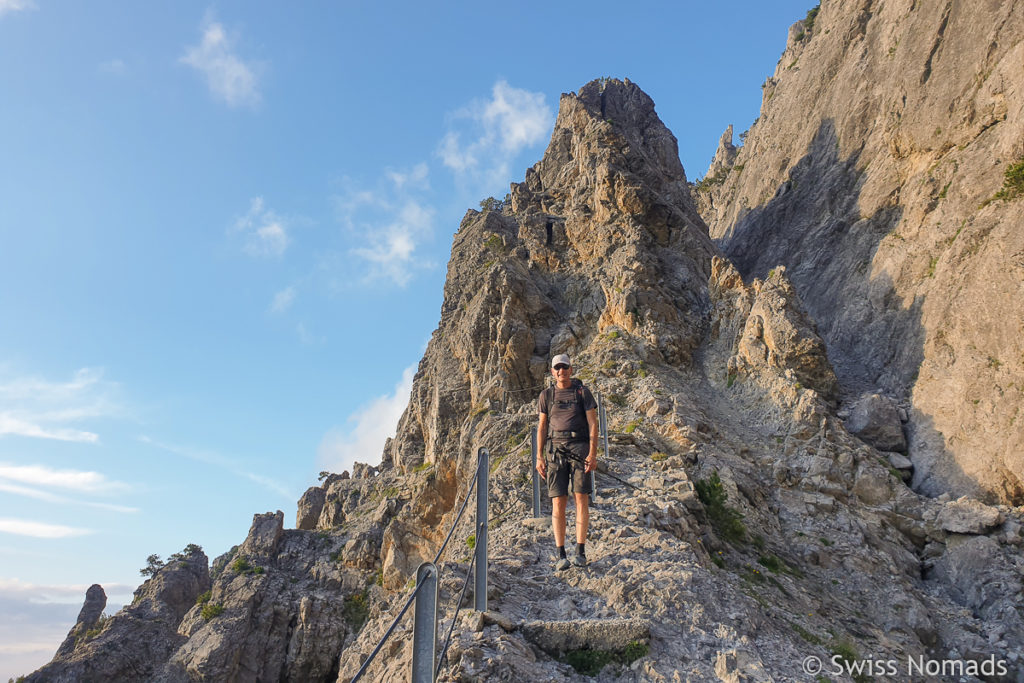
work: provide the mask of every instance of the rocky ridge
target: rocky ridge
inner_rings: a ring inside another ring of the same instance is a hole
[[[715,247],[690,195],[673,137],[659,120],[649,97],[629,81],[605,80],[565,95],[545,158],[492,210],[467,212],[454,239],[440,321],[415,376],[411,400],[380,465],[330,477],[301,497],[294,529],[285,529],[282,512],[257,515],[245,543],[214,561],[209,595],[197,584],[188,610],[178,610],[164,651],[150,654],[149,671],[132,679],[348,681],[389,626],[419,562],[433,559],[468,488],[479,446],[492,453],[489,612],[460,611],[440,680],[807,680],[801,664],[807,656],[906,661],[908,657],[1005,661],[1005,680],[1024,681],[1024,626],[1021,611],[1022,510],[949,496],[926,498],[909,488],[890,455],[847,430],[841,384],[827,341],[787,267],[750,280]],[[587,568],[552,574],[549,521],[530,518],[528,435],[551,353],[570,352],[585,381],[607,401],[613,450],[603,468],[625,481],[599,476]],[[98,635],[50,665],[50,673],[76,660],[97,668],[142,645],[113,627],[129,621],[119,612]],[[441,562],[444,634],[468,568],[471,522],[464,518]],[[406,619],[370,668],[370,680],[403,680],[411,662],[411,620]],[[168,566],[139,589],[148,595],[183,569]]]

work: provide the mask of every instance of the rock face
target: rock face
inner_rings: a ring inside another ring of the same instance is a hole
[[[53,683],[72,683],[82,681],[123,681],[152,680],[162,665],[186,639],[176,631],[186,612],[194,605],[198,596],[211,587],[207,556],[199,549],[179,554],[136,590],[132,604],[106,620],[100,620],[96,608],[105,603],[105,596],[99,585],[90,588],[77,624],[52,662],[25,678],[26,682]],[[81,628],[94,614],[96,618],[88,628]],[[69,652],[67,646],[74,639]]]
[[[818,13],[794,25],[774,74],[764,82],[762,110],[728,168],[720,149],[696,197],[712,235],[745,278],[760,277],[782,264],[822,334],[846,397],[881,392],[911,401],[907,433],[916,489],[934,495],[947,491],[1017,504],[1024,503],[1024,425],[1018,414],[1024,404],[1024,298],[1020,297],[1024,268],[1024,199],[992,199],[1003,184],[1005,170],[1024,159],[1024,87],[1018,75],[1024,62],[1024,2],[896,2],[823,0]]]
[[[77,643],[88,636],[90,631],[96,628],[107,602],[105,591],[99,584],[94,584],[87,589],[85,601],[79,614],[75,625],[57,651],[56,657],[67,657],[73,653]]]
[[[406,603],[418,564],[434,560],[440,574],[441,633],[453,633],[438,680],[648,681],[705,680],[737,681],[806,680],[801,664],[810,654],[828,663],[835,654],[903,662],[909,657],[977,662],[996,656],[1005,668],[999,680],[1024,681],[1024,630],[1020,610],[1024,510],[970,499],[928,498],[906,486],[890,443],[859,427],[846,390],[853,363],[822,324],[801,290],[801,266],[777,267],[749,280],[712,242],[692,200],[671,133],[660,123],[650,98],[629,81],[601,80],[565,95],[547,152],[500,205],[467,213],[454,239],[440,320],[418,369],[407,408],[378,468],[359,465],[351,475],[331,475],[301,498],[294,530],[284,529],[284,513],[256,514],[246,541],[213,562],[213,578],[205,576],[205,555],[166,567],[139,590],[147,598],[115,615],[99,634],[48,665],[30,680],[350,681]],[[564,351],[607,410],[611,452],[601,456],[587,549],[591,565],[554,574],[550,522],[532,517],[530,434],[551,356]],[[488,613],[474,613],[459,601],[482,528],[458,512],[469,493],[480,447],[489,451]],[[406,680],[410,672],[412,620],[405,617],[368,668],[365,680]],[[900,425],[902,405],[888,403]]]

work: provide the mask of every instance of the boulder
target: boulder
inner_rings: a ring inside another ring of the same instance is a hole
[[[943,530],[954,533],[967,534],[982,534],[1003,523],[1004,517],[998,508],[986,505],[976,500],[965,497],[944,504],[938,513],[937,522]]]
[[[315,529],[319,520],[324,504],[326,496],[325,490],[321,487],[310,487],[303,495],[298,502],[298,506],[296,520],[296,529],[309,530]]]
[[[873,393],[861,397],[855,402],[845,423],[848,431],[879,450],[907,453],[907,443],[896,403],[892,399],[877,393]]]
[[[283,534],[283,511],[272,513],[255,514],[248,536],[239,549],[239,554],[244,556],[261,557],[270,557],[276,554],[277,548]]]

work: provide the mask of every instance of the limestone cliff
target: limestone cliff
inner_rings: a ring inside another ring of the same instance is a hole
[[[764,82],[761,112],[728,166],[717,156],[696,195],[712,235],[745,277],[762,276],[782,264],[822,334],[848,403],[867,391],[906,402],[909,457],[915,467],[913,487],[928,494],[980,495],[989,500],[1024,504],[1024,343],[1024,232],[1024,199],[997,198],[1007,170],[1024,159],[1024,2],[828,0],[793,27],[774,74]]]
[[[162,618],[160,647],[144,650],[138,638],[102,631],[69,658],[60,655],[49,667],[88,666],[102,672],[127,658],[148,668],[122,680],[349,681],[406,600],[416,565],[434,559],[469,488],[478,447],[490,451],[489,613],[456,612],[475,527],[465,517],[441,558],[441,633],[454,632],[439,680],[573,681],[806,680],[805,658],[819,657],[829,678],[849,680],[831,661],[919,659],[980,663],[996,657],[1005,670],[991,678],[1024,682],[1024,617],[1021,613],[1022,510],[963,498],[921,496],[905,484],[912,464],[876,447],[905,406],[883,396],[854,407],[843,404],[844,360],[800,288],[797,267],[779,267],[750,279],[716,248],[691,196],[673,136],[658,118],[652,100],[630,81],[601,80],[564,96],[546,154],[499,205],[466,214],[454,238],[440,319],[415,376],[410,402],[379,466],[329,476],[300,499],[295,529],[285,529],[283,512],[256,515],[246,542],[214,561],[209,593],[200,582],[192,606]],[[590,567],[553,573],[549,521],[531,517],[529,433],[552,354],[570,352],[580,375],[607,405],[612,450],[602,461],[588,544]],[[407,617],[371,664],[367,680],[406,680],[411,660],[411,620]],[[163,579],[165,568],[139,590],[148,595]],[[127,623],[130,607],[110,622]]]

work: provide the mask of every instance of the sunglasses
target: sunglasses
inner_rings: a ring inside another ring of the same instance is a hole
[[[555,365],[553,369],[556,371],[565,370],[569,369],[570,366],[563,364],[557,364],[559,365]]]

